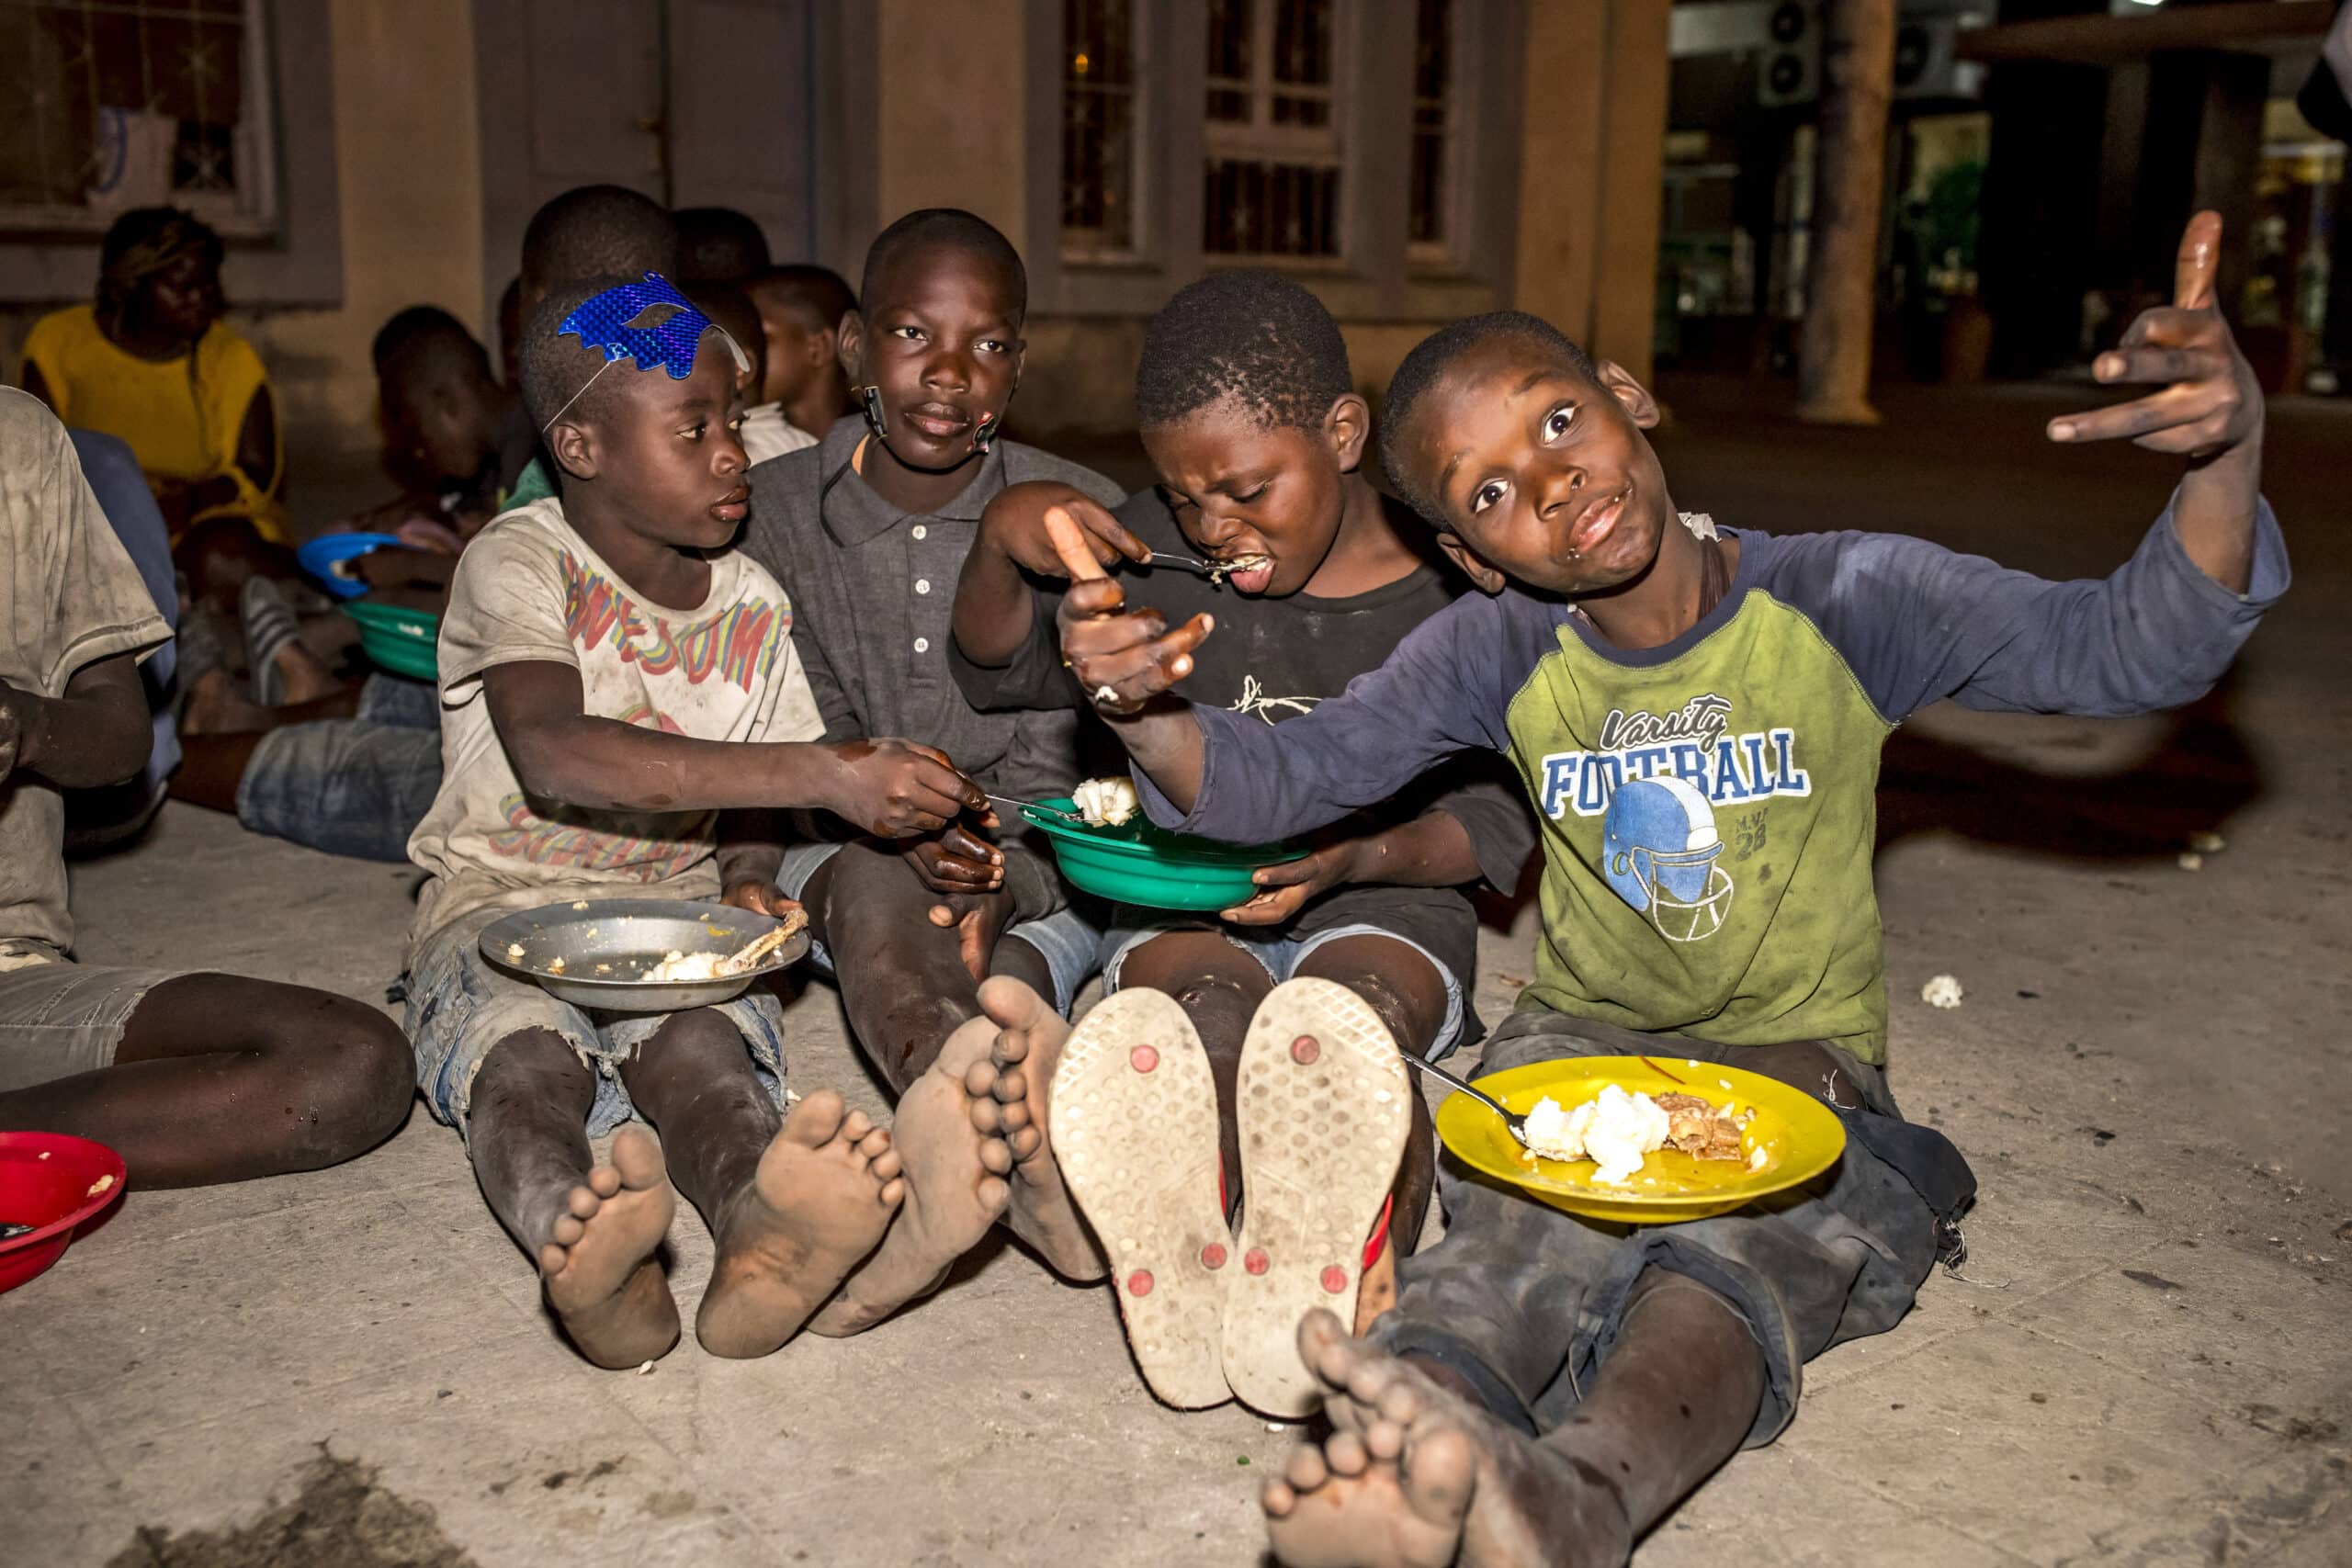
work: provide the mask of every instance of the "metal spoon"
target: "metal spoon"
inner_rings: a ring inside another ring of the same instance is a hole
[[[1067,822],[1081,826],[1091,826],[1080,813],[988,793],[986,798],[996,803],[1059,818]]]
[[[1193,571],[1208,578],[1220,586],[1228,575],[1238,570],[1250,570],[1268,563],[1271,558],[1261,554],[1247,554],[1227,559],[1204,560],[1154,550],[1148,566],[1168,565]]]
[[[1399,1052],[1400,1057],[1413,1067],[1449,1085],[1458,1091],[1467,1094],[1494,1111],[1502,1121],[1506,1129],[1521,1146],[1534,1152],[1527,1138],[1525,1118],[1512,1113],[1504,1105],[1460,1077],[1408,1053]]]

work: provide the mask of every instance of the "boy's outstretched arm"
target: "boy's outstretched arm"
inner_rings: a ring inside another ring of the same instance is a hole
[[[1065,556],[1076,580],[1058,614],[1063,649],[1074,673],[1136,763],[1138,792],[1151,818],[1164,827],[1238,843],[1265,843],[1312,830],[1395,795],[1447,756],[1464,750],[1506,748],[1499,602],[1467,597],[1417,628],[1379,670],[1355,680],[1344,694],[1280,726],[1183,702],[1171,691],[1192,670],[1192,653],[1215,628],[1205,615],[1171,630],[1155,611],[1126,611],[1117,584]]]
[[[602,810],[652,811],[804,807],[825,808],[868,831],[893,838],[934,831],[967,811],[986,811],[986,795],[940,751],[898,739],[739,744],[677,736],[588,715],[577,668],[546,660],[490,665],[481,675],[491,717],[524,788],[535,796]]]
[[[2146,449],[2186,457],[2189,462],[2172,509],[2176,532],[2189,560],[2233,592],[2245,593],[2250,584],[2260,485],[2265,403],[2258,385],[2216,303],[2214,283],[2222,229],[2219,214],[2203,210],[2189,220],[2177,254],[2175,303],[2145,311],[2132,323],[2116,349],[2101,355],[2092,367],[2098,381],[2109,385],[2159,384],[2162,389],[2137,400],[2091,412],[2061,416],[2048,426],[2052,440],[2073,443],[2125,438]]]

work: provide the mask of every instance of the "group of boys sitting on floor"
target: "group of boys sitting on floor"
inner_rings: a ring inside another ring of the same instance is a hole
[[[455,561],[440,626],[436,766],[405,851],[427,873],[405,954],[406,1041],[369,1008],[262,981],[74,965],[58,852],[58,792],[135,773],[151,734],[134,665],[170,634],[93,502],[62,430],[29,399],[0,393],[0,473],[17,609],[0,642],[2,928],[0,1125],[83,1132],[123,1150],[137,1185],[226,1179],[350,1158],[398,1126],[413,1083],[463,1140],[492,1211],[538,1268],[548,1309],[589,1361],[627,1368],[666,1353],[682,1329],[658,1251],[682,1192],[717,1241],[695,1332],[715,1355],[766,1355],[799,1333],[857,1334],[920,1298],[1000,1223],[1067,1279],[1110,1280],[1145,1379],[1168,1402],[1330,1418],[1262,1496],[1275,1555],[1286,1563],[1617,1562],[1679,1496],[1792,1418],[1808,1358],[1900,1320],[1974,1193],[1967,1165],[1939,1133],[1904,1121],[1883,1074],[1888,1011],[1871,869],[1877,756],[1893,726],[1928,703],[2112,716],[2183,704],[2215,681],[2288,579],[2280,531],[2258,492],[2263,403],[2211,296],[2218,223],[2191,224],[2175,306],[2150,312],[2095,373],[2161,390],[2049,427],[2064,443],[2120,437],[2191,460],[2138,553],[2105,580],[2055,584],[1893,534],[1761,535],[1678,510],[1651,443],[1651,394],[1536,318],[1506,311],[1453,323],[1411,352],[1386,389],[1380,446],[1394,501],[1363,473],[1374,427],[1331,317],[1300,285],[1264,272],[1221,272],[1180,290],[1149,326],[1137,371],[1137,419],[1159,483],[1137,493],[999,434],[1022,371],[1025,275],[1011,243],[966,211],[912,212],[876,239],[837,347],[857,410],[757,463],[739,432],[773,323],[674,285],[677,224],[608,191],[571,265],[526,254],[518,381],[539,455]],[[1543,847],[1535,977],[1485,1045],[1485,1067],[1646,1051],[1754,1069],[1826,1101],[1848,1133],[1835,1172],[1781,1206],[1628,1232],[1440,1168],[1406,1052],[1435,1057],[1475,1040],[1473,885],[1509,886]],[[514,910],[620,894],[803,910],[856,1039],[897,1101],[888,1130],[825,1091],[787,1103],[785,1017],[771,993],[666,1016],[586,1012],[484,958],[481,931]],[[1069,794],[1087,746],[1121,750],[1153,822],[1240,845],[1312,838],[1219,919],[1102,905],[1074,892],[1000,803]],[[485,466],[495,445],[478,356],[430,324],[476,406],[443,468]],[[271,748],[301,727],[271,730],[245,756],[241,814]],[[1442,1243],[1414,1251],[1434,1181],[1449,1222]],[[1105,999],[1069,1023],[1080,987],[1099,973]],[[1220,583],[1167,558],[1238,564]]]

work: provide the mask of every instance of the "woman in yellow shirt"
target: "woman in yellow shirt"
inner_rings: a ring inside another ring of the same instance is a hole
[[[95,304],[56,310],[37,322],[26,342],[25,389],[48,402],[63,423],[114,434],[131,446],[175,540],[193,525],[214,518],[243,520],[270,542],[286,540],[279,494],[283,457],[272,393],[261,359],[248,342],[222,324],[221,242],[211,227],[179,209],[150,208],[125,212],[106,235]]]

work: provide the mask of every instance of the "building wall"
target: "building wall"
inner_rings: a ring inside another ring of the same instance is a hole
[[[323,291],[339,302],[321,308],[282,308],[254,298],[239,299],[240,262],[232,255],[231,323],[255,342],[277,384],[289,453],[289,494],[300,520],[308,520],[302,489],[304,468],[326,465],[346,469],[376,446],[375,392],[368,351],[373,333],[394,310],[413,303],[440,304],[480,333],[485,313],[480,273],[480,167],[471,34],[473,0],[333,0],[328,8],[330,43],[316,66],[332,76],[332,124],[285,123],[286,139],[329,137],[334,147],[334,202],[340,236],[340,287]],[[64,298],[86,298],[92,276],[0,304],[0,369],[13,385],[21,376],[20,343],[32,321]]]
[[[375,388],[368,351],[375,332],[395,310],[419,302],[446,308],[481,336],[486,321],[481,274],[481,192],[470,0],[332,0],[333,72],[343,270],[343,303],[336,309],[265,313],[240,323],[250,333],[277,381],[291,453],[346,456],[376,447]],[[300,466],[289,470],[290,482],[300,487]]]

